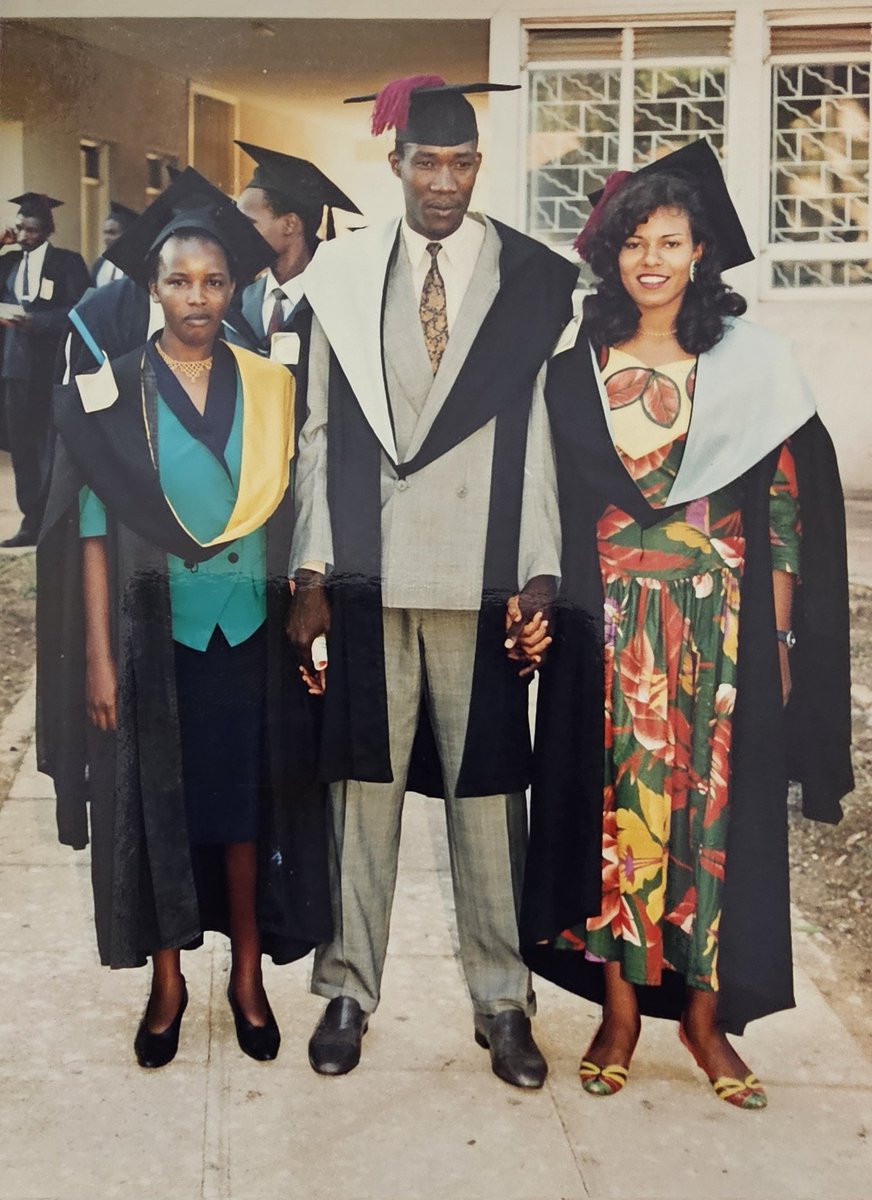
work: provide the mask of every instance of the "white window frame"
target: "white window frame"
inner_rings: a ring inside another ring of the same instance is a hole
[[[863,257],[872,259],[872,228],[866,242],[771,242],[772,139],[774,130],[772,104],[774,68],[782,65],[829,64],[845,64],[855,62],[865,57],[849,51],[795,54],[771,54],[768,49],[771,28],[780,27],[804,27],[869,24],[872,47],[872,9],[862,9],[847,13],[834,13],[823,10],[806,10],[790,16],[776,17],[766,23],[766,46],[763,93],[767,97],[768,111],[765,170],[766,185],[761,196],[763,207],[760,216],[761,240],[759,289],[761,300],[793,303],[805,300],[818,302],[824,297],[855,302],[869,302],[872,298],[872,284],[837,286],[815,285],[800,287],[776,287],[772,281],[772,269],[775,262],[796,260],[840,262]],[[872,72],[872,50],[869,51],[869,65]]]

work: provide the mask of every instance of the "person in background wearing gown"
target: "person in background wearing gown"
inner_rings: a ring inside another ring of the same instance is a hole
[[[0,238],[0,245],[18,244],[20,251],[11,250],[0,258],[0,302],[12,306],[12,316],[1,317],[0,382],[3,388],[6,430],[15,478],[16,500],[22,516],[19,530],[0,544],[11,548],[35,545],[42,518],[48,469],[50,412],[55,358],[66,330],[68,313],[88,287],[88,267],[77,252],[56,247],[50,240],[55,228],[52,212],[63,203],[42,193],[27,192],[11,200],[20,206],[15,230],[6,230]]]
[[[546,393],[555,441],[563,534],[562,586],[553,629],[536,617],[520,640],[532,658],[550,649],[541,674],[528,858],[521,915],[522,940],[532,969],[602,1004],[602,1022],[580,1065],[582,1086],[592,1095],[611,1096],[625,1085],[643,1013],[679,1019],[680,1036],[722,1100],[747,1110],[767,1103],[762,1085],[726,1038],[754,1018],[792,1005],[786,815],[787,779],[801,781],[805,815],[835,823],[841,816],[839,798],[851,789],[849,667],[844,518],[835,454],[785,340],[741,319],[746,303],[721,281],[721,271],[753,258],[711,149],[701,140],[634,173],[611,177],[578,242],[599,283],[551,359]]]
[[[104,249],[108,250],[133,223],[141,215],[134,210],[116,201],[110,201],[110,209],[103,226]],[[91,286],[100,287],[123,277],[122,269],[101,254],[95,261],[91,270]]]
[[[56,784],[60,840],[79,848],[91,837],[97,937],[102,962],[118,968],[153,962],[151,994],[133,1044],[141,1067],[160,1068],[174,1057],[188,997],[179,950],[198,945],[205,928],[229,933],[232,961],[227,993],[241,1050],[259,1061],[276,1057],[281,1036],[262,984],[261,953],[287,963],[330,934],[321,789],[304,787],[307,738],[284,631],[288,596],[286,567],[292,518],[289,468],[294,446],[292,378],[286,369],[220,340],[221,325],[237,279],[250,277],[270,261],[273,252],[231,202],[190,169],[175,182],[170,211],[164,196],[108,252],[133,280],[145,284],[163,311],[164,328],[143,347],[56,391],[58,441],[52,490],[38,553],[38,758]]]

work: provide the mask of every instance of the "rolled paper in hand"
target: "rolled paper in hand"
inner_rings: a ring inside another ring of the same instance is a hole
[[[313,640],[311,648],[311,652],[314,668],[319,671],[326,669],[328,662],[327,641],[325,635],[320,635]]]

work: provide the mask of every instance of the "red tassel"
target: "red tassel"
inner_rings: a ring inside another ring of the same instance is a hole
[[[615,194],[619,192],[629,179],[633,177],[633,172],[625,171],[614,171],[608,178],[604,187],[602,195],[592,210],[583,228],[574,242],[573,247],[582,259],[587,261],[587,249],[589,240],[602,221],[605,209]]]
[[[407,124],[411,93],[418,88],[442,87],[446,82],[441,76],[420,74],[393,81],[382,88],[377,95],[372,114],[372,133],[377,136],[389,128],[401,131]]]

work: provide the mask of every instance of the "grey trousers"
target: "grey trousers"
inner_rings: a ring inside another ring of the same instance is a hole
[[[461,960],[475,1011],[487,1016],[512,1007],[531,1014],[534,1004],[529,973],[518,952],[517,912],[527,832],[525,795],[518,793],[456,799],[454,794],[465,739],[478,613],[460,611],[384,609],[384,634],[390,749],[394,781],[385,785],[347,780],[331,787],[331,882],[335,938],[316,952],[311,990],[327,998],[350,996],[368,1013],[378,1005],[396,879],[404,794],[422,689],[435,734],[447,791],[445,806]]]

